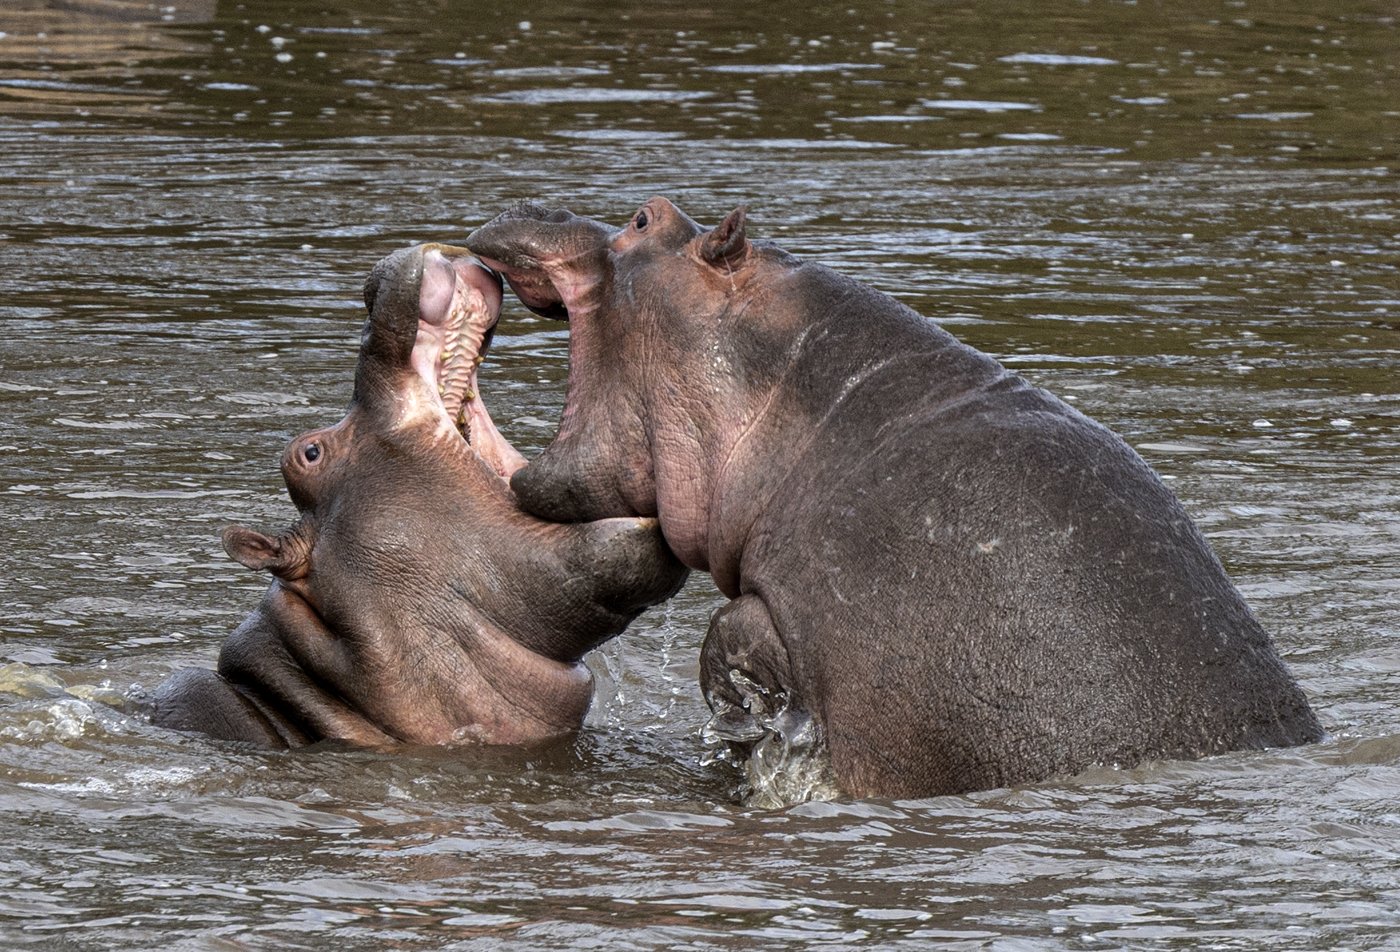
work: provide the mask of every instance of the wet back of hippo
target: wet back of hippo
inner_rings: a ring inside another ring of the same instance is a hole
[[[765,710],[783,702],[811,711],[823,727],[836,775],[846,791],[909,795],[988,788],[1111,764],[1312,741],[1321,733],[1302,693],[1183,507],[1146,463],[1117,435],[886,297],[822,268],[803,266],[793,274],[796,301],[811,315],[841,301],[842,319],[823,322],[807,338],[772,411],[726,470],[764,474],[762,447],[771,440],[804,442],[781,482],[747,479],[725,492],[769,494],[742,555],[741,597],[721,612],[705,645],[702,677],[716,713],[734,715],[760,693]],[[744,605],[760,597],[768,616]]]
[[[690,567],[708,571],[731,601],[716,614],[702,649],[700,681],[715,715],[710,731],[746,755],[773,750],[772,738],[813,723],[847,794],[924,795],[987,788],[1077,771],[1093,763],[1120,764],[1314,740],[1321,730],[1302,694],[1181,505],[1140,457],[1113,433],[1015,375],[884,293],[746,238],[743,208],[707,232],[666,199],[653,197],[621,228],[529,203],[506,212],[467,239],[534,311],[570,319],[570,377],[560,432],[545,451],[511,479],[522,507],[555,520],[656,514],[671,549]]]

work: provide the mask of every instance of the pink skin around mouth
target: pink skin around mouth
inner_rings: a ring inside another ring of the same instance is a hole
[[[443,412],[476,453],[504,480],[525,465],[525,460],[498,431],[478,393],[477,370],[483,356],[483,343],[498,319],[503,295],[499,283],[489,270],[460,249],[425,249],[420,290],[420,314],[419,329],[411,360],[413,368],[439,398]]]

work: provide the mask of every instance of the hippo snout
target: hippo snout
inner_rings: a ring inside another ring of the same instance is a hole
[[[504,276],[522,303],[541,316],[567,320],[575,302],[569,299],[570,292],[588,285],[585,276],[596,273],[606,259],[610,243],[617,230],[596,221],[578,216],[564,208],[550,208],[533,202],[520,202],[473,232],[467,239],[466,246],[487,265]]]

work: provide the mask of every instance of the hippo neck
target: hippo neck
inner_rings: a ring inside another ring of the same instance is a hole
[[[582,662],[565,662],[547,658],[502,635],[468,650],[474,673],[470,698],[460,686],[458,695],[468,702],[469,720],[454,731],[454,739],[501,745],[537,744],[569,736],[579,731],[592,699],[592,675]]]
[[[377,666],[398,673],[387,688],[383,684],[360,698],[359,705],[373,723],[383,724],[389,733],[404,741],[429,744],[461,742],[500,745],[536,744],[568,736],[578,731],[592,699],[592,675],[583,663],[554,660],[527,648],[490,624],[472,624],[467,632],[458,631],[450,638],[430,638],[431,660],[424,662],[421,642],[416,648],[408,639],[381,642],[360,659],[354,670],[375,670]]]
[[[728,410],[729,418],[749,421],[723,448],[712,469],[704,544],[707,566],[720,590],[734,598],[740,591],[739,562],[758,521],[765,512],[802,504],[782,489],[794,472],[830,468],[859,479],[863,468],[874,479],[872,451],[889,429],[904,426],[904,416],[891,417],[884,407],[909,406],[921,415],[955,407],[970,397],[1014,378],[996,360],[963,344],[928,319],[884,295],[819,266],[804,265],[806,300],[797,303],[810,318],[786,337],[786,354],[767,353],[754,343],[781,339],[761,323],[749,338],[736,340],[732,350],[757,364],[771,359],[784,369],[747,408]]]

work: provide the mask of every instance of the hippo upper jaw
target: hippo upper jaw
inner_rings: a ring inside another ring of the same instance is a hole
[[[492,268],[503,274],[520,301],[533,312],[548,318],[569,320],[596,309],[603,289],[596,282],[618,229],[575,215],[567,209],[552,209],[535,203],[521,202],[477,229],[467,239],[468,247]]]
[[[433,244],[424,248],[419,298],[419,323],[410,365],[436,397],[435,406],[471,447],[504,480],[526,464],[524,459],[498,431],[479,394],[478,369],[489,346],[501,311],[502,291],[500,278],[465,250]]]
[[[425,244],[397,252],[377,264],[365,286],[365,299],[370,312],[356,376],[355,402],[369,412],[381,416],[391,428],[428,423],[446,440],[466,443],[500,478],[506,479],[524,464],[524,459],[498,431],[478,393],[478,370],[490,344],[501,309],[502,289],[500,278],[466,250],[443,244]]]

